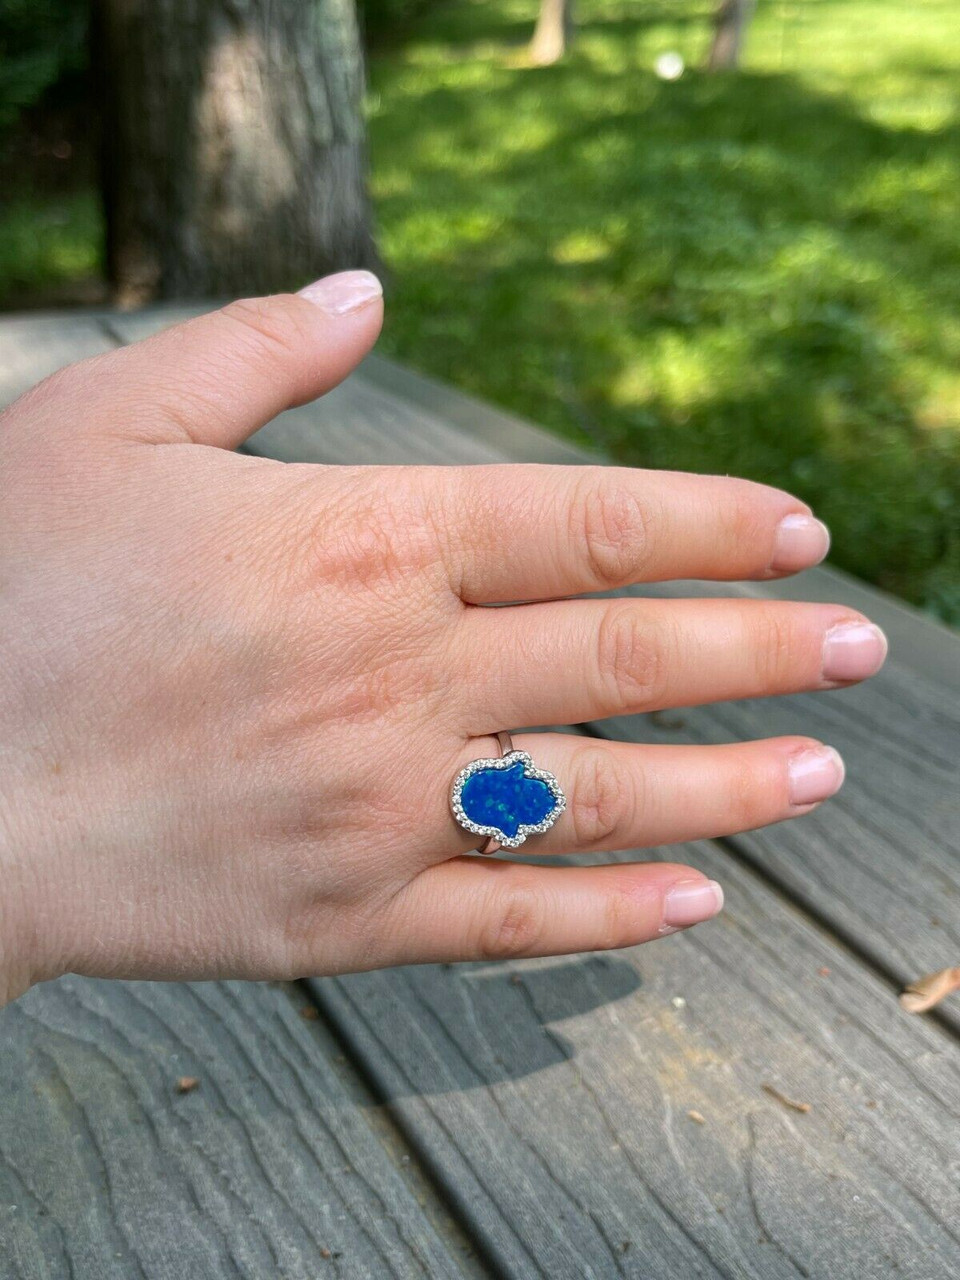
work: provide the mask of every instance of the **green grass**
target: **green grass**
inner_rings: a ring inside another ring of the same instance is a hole
[[[522,66],[522,47],[530,32],[531,0],[458,0],[432,13],[405,46],[377,58],[371,68],[371,146],[380,243],[390,277],[385,349],[414,365],[638,465],[743,474],[787,487],[804,497],[833,528],[834,562],[960,624],[960,35],[954,0],[806,0],[805,4],[760,2],[742,73],[713,78],[691,69],[676,83],[661,82],[651,70],[657,54],[675,49],[696,69],[708,36],[708,8],[659,0],[579,0],[580,34],[570,59],[549,70]]]
[[[25,186],[0,207],[0,306],[15,307],[47,299],[54,306],[63,294],[74,297],[78,287],[96,277],[100,266],[101,213],[95,194],[88,188],[65,191],[55,196],[40,196]]]

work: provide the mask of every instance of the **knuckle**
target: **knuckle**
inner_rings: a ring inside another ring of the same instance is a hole
[[[763,690],[773,690],[794,685],[802,660],[801,636],[789,614],[775,606],[771,608],[761,608],[753,621],[749,642],[753,653],[758,687]]]
[[[283,294],[267,298],[252,298],[233,301],[223,308],[221,315],[228,325],[238,331],[243,340],[245,357],[273,361],[287,358],[303,346],[306,335],[293,307],[289,306],[290,299]]]
[[[545,909],[542,897],[527,885],[516,885],[507,889],[497,903],[492,917],[484,923],[480,933],[478,950],[482,959],[503,959],[518,958],[535,953],[544,930]]]
[[[338,585],[380,591],[390,585],[406,593],[424,588],[431,590],[441,577],[442,554],[426,496],[400,478],[389,477],[389,484],[365,483],[351,486],[333,512],[325,489],[317,488],[314,466],[303,472],[307,495],[303,535],[307,553],[303,560],[312,578],[331,581]]]
[[[597,642],[597,667],[601,688],[606,691],[610,714],[625,714],[657,707],[662,703],[665,691],[664,638],[646,618],[636,601],[617,601],[608,607],[600,623]]]
[[[573,546],[582,542],[591,576],[601,589],[613,588],[636,580],[642,563],[647,558],[652,524],[651,514],[638,494],[610,477],[610,473],[591,469],[579,486],[571,509]]]
[[[589,747],[579,752],[574,760],[572,797],[570,809],[573,833],[577,848],[604,848],[616,844],[620,835],[631,826],[634,809],[634,787],[622,763],[608,751],[598,747]]]
[[[603,910],[601,935],[596,941],[596,950],[611,950],[631,945],[637,941],[638,915],[636,900],[623,888],[615,888],[609,895]]]
[[[761,559],[765,564],[769,552],[772,526],[770,504],[767,496],[769,492],[764,486],[747,481],[739,481],[734,484],[730,497],[724,531],[726,547],[739,561]]]
[[[735,831],[746,831],[758,825],[764,820],[765,801],[768,797],[764,774],[751,764],[743,763],[736,768],[726,787],[725,802],[728,820],[726,824]]]

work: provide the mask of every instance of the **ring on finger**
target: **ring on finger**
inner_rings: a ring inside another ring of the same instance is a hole
[[[475,759],[460,770],[454,781],[451,796],[451,808],[455,819],[462,828],[485,839],[477,851],[482,854],[492,854],[503,848],[517,848],[531,835],[542,834],[552,827],[566,807],[566,800],[560,784],[552,773],[536,767],[528,752],[514,749],[510,732],[500,731],[496,736],[501,753],[499,757]]]

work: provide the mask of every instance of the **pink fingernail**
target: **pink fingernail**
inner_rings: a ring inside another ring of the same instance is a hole
[[[793,514],[786,517],[778,524],[774,556],[770,569],[777,572],[796,572],[819,563],[826,557],[830,544],[830,535],[826,525],[811,515]]]
[[[835,794],[842,784],[845,776],[845,766],[839,753],[830,746],[802,750],[788,760],[789,796],[791,804],[801,806],[819,803]]]
[[[678,928],[688,927],[712,918],[722,909],[724,898],[722,887],[716,881],[691,880],[676,883],[667,892],[664,899],[664,925]]]
[[[360,270],[343,272],[323,278],[300,289],[299,296],[332,315],[342,315],[357,311],[382,296],[382,285],[376,276],[369,272]]]
[[[841,682],[862,680],[875,674],[883,664],[888,650],[887,640],[883,632],[873,624],[857,622],[836,625],[828,631],[824,640],[822,659],[822,672],[824,680]]]

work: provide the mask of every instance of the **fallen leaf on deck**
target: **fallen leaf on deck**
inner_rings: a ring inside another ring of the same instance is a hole
[[[916,1014],[927,1011],[960,987],[960,967],[953,967],[926,975],[909,984],[899,998],[900,1005],[907,1013]]]
[[[793,1110],[803,1114],[809,1113],[811,1109],[811,1104],[793,1100],[783,1094],[771,1084],[767,1083],[763,1083],[762,1088],[771,1096],[785,1106]]]
[[[700,1125],[705,1124],[705,1117],[698,1111],[690,1109],[687,1113],[688,1118],[692,1121]]]
[[[176,1091],[180,1094],[186,1094],[192,1092],[199,1086],[200,1080],[196,1077],[183,1076],[179,1078],[176,1083]]]

